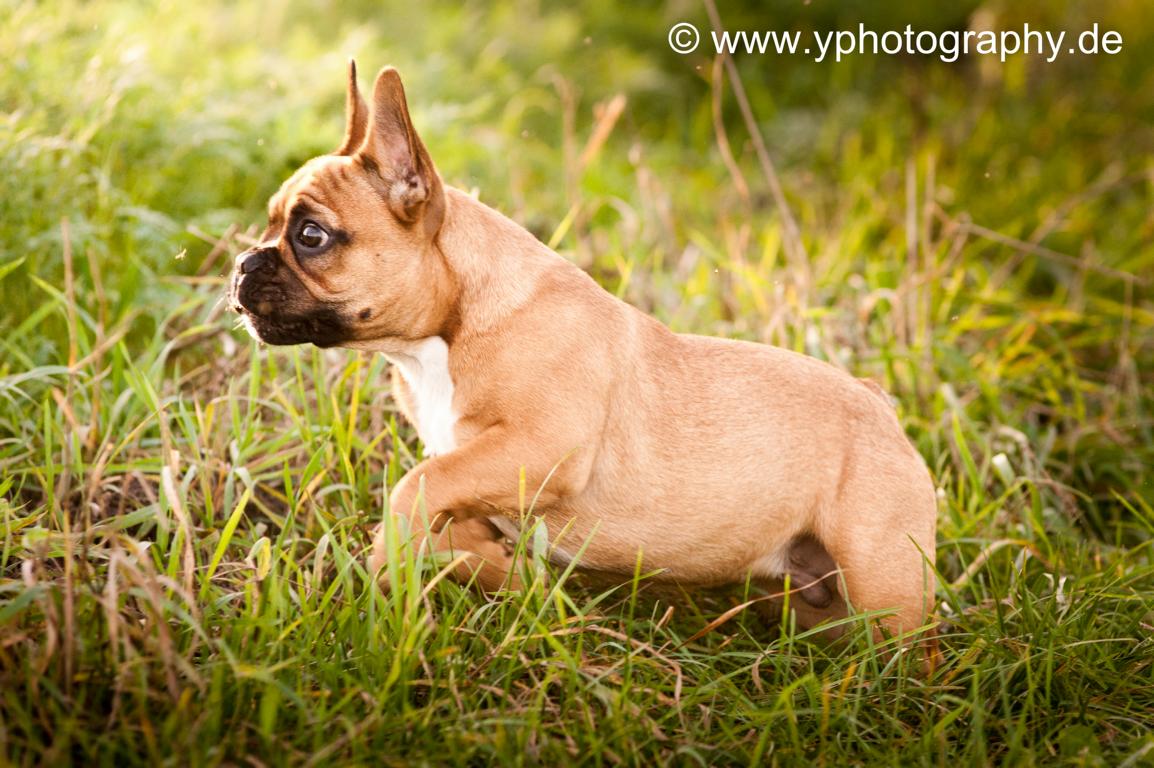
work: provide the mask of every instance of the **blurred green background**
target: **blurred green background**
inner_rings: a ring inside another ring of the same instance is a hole
[[[889,366],[904,389],[929,361],[939,374],[916,388],[925,398],[942,382],[985,400],[995,419],[1032,434],[1067,414],[1074,418],[1063,480],[1108,500],[1110,484],[1150,466],[1151,159],[1154,131],[1151,5],[1137,0],[1098,4],[977,2],[907,5],[859,2],[722,4],[721,13],[729,29],[823,31],[854,28],[989,29],[1119,30],[1126,42],[1118,55],[996,58],[971,56],[950,65],[933,57],[855,55],[840,64],[797,56],[738,56],[741,75],[808,248],[810,264],[781,264],[781,225],[729,89],[719,109],[748,197],[723,161],[712,116],[712,56],[673,54],[665,40],[670,25],[686,19],[708,30],[705,8],[695,3],[435,3],[419,6],[360,3],[123,4],[64,2],[49,6],[4,0],[0,46],[6,53],[0,92],[0,263],[4,265],[1,372],[63,362],[66,314],[45,301],[45,287],[63,284],[61,221],[66,219],[80,285],[89,283],[85,262],[97,262],[105,273],[103,323],[131,316],[126,339],[149,337],[166,318],[162,310],[185,295],[175,275],[223,276],[229,259],[203,264],[215,238],[259,225],[266,196],[304,159],[331,150],[340,138],[344,61],[357,56],[365,85],[386,62],[402,69],[421,132],[447,181],[472,190],[578,261],[611,289],[683,330],[734,334],[793,346],[871,371],[858,357],[893,334],[919,349],[910,368]],[[604,104],[621,93],[628,105],[591,162],[578,162]],[[922,307],[893,315],[885,293],[912,279]],[[954,237],[970,223],[1028,244],[1026,249],[980,236]],[[1010,334],[1021,342],[1008,356],[990,352]],[[1084,440],[1111,455],[1104,463],[1080,450]],[[1123,485],[1150,498],[1150,487],[1130,477]],[[92,314],[96,297],[83,289],[79,306]],[[1141,277],[1141,283],[1101,271],[1102,266]],[[807,323],[826,341],[804,340]],[[187,354],[215,355],[210,343]],[[1033,402],[1006,408],[1018,396]]]

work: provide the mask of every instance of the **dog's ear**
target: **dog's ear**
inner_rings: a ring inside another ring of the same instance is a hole
[[[346,103],[346,127],[344,140],[334,154],[339,155],[351,155],[361,147],[364,141],[368,126],[368,108],[357,84],[357,73],[355,60],[350,57],[348,69],[348,77]]]
[[[409,223],[421,221],[430,237],[439,229],[444,207],[444,195],[441,183],[429,155],[412,124],[401,79],[395,68],[385,67],[378,75],[374,86],[371,121],[363,145],[357,153],[367,170],[376,174],[383,184],[382,191],[393,213],[402,221]]]

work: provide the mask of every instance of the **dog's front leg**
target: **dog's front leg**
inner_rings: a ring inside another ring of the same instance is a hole
[[[448,554],[458,561],[453,567],[453,577],[462,584],[475,578],[475,582],[484,592],[493,592],[503,589],[520,590],[519,568],[515,556],[515,545],[503,537],[487,519],[479,517],[457,519],[432,532],[417,515],[412,518],[411,535],[407,545],[416,548],[431,546],[431,552]],[[374,537],[373,547],[368,564],[371,572],[377,575],[383,587],[388,588],[382,572],[388,557],[387,535],[389,524],[380,525]],[[394,526],[393,530],[405,530]]]
[[[433,550],[465,557],[454,573],[463,582],[475,576],[479,586],[486,591],[519,587],[514,549],[501,532],[486,519],[491,515],[518,511],[522,504],[534,500],[538,507],[550,506],[565,496],[580,492],[588,477],[590,463],[581,449],[556,449],[557,441],[533,439],[533,433],[499,426],[491,428],[450,453],[427,459],[407,473],[390,494],[390,512],[409,518],[414,545],[419,546],[429,538]],[[387,553],[384,526],[377,532],[368,566],[373,574],[384,564]],[[522,499],[522,472],[524,476],[524,493],[529,498]]]

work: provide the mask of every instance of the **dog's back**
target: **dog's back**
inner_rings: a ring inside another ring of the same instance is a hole
[[[601,292],[616,307],[603,310],[601,322],[621,324],[606,336],[616,340],[605,427],[593,458],[588,487],[546,515],[552,532],[567,527],[566,548],[573,549],[587,536],[594,536],[585,556],[586,566],[632,574],[641,551],[643,569],[663,569],[664,576],[684,583],[709,584],[741,581],[749,574],[769,580],[805,570],[803,542],[808,536],[840,566],[851,603],[896,609],[901,613],[888,624],[895,630],[920,626],[933,599],[927,562],[933,563],[936,502],[929,471],[902,431],[890,399],[878,385],[859,380],[824,362],[779,348],[753,343],[674,333],[644,314]]]

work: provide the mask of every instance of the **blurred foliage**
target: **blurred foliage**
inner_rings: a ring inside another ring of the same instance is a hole
[[[1,282],[6,310],[0,326],[10,334],[34,315],[40,331],[9,350],[0,370],[60,361],[65,316],[38,312],[44,294],[27,280],[34,274],[57,286],[62,281],[61,221],[67,218],[81,282],[89,259],[118,274],[103,287],[114,318],[134,313],[129,339],[148,337],[173,289],[164,276],[197,272],[212,236],[258,225],[266,196],[305,158],[330,150],[340,138],[343,60],[358,56],[366,85],[376,66],[395,63],[405,76],[418,124],[443,174],[549,239],[574,204],[580,216],[558,245],[610,287],[681,329],[735,333],[794,345],[800,326],[783,331],[765,327],[765,296],[745,305],[730,295],[744,280],[656,284],[671,267],[717,245],[719,259],[735,253],[712,233],[755,227],[737,247],[753,254],[778,223],[732,97],[723,97],[723,119],[754,197],[748,210],[720,157],[711,116],[711,60],[703,52],[679,57],[664,42],[669,25],[686,18],[707,29],[705,9],[695,3],[436,2],[420,6],[280,1],[226,5],[59,3],[52,6],[3,0],[0,46],[10,53],[0,85],[0,264],[25,261]],[[798,300],[803,311],[836,304],[855,274],[874,289],[895,289],[907,268],[906,165],[914,164],[922,196],[952,221],[965,220],[1089,263],[1147,275],[1151,272],[1150,154],[1154,144],[1154,67],[1149,67],[1152,6],[1136,0],[1101,5],[997,2],[905,6],[889,3],[724,3],[721,12],[730,28],[816,30],[871,28],[959,29],[969,27],[1083,30],[1095,24],[1124,33],[1125,50],[1114,56],[968,58],[950,65],[931,57],[857,55],[841,63],[816,64],[803,56],[739,56],[740,71],[809,247],[816,275]],[[1029,309],[1029,299],[1070,311],[1040,328],[1058,343],[1093,334],[1095,340],[1068,351],[1079,375],[1107,376],[1121,362],[1108,337],[1122,331],[1121,307],[1128,307],[1128,357],[1147,370],[1151,344],[1133,336],[1150,312],[1149,289],[1044,257],[1022,258],[1002,242],[968,240],[960,258],[986,275],[1013,276],[1005,285],[967,286],[978,293],[994,291],[1012,315]],[[618,92],[629,98],[626,113],[592,164],[575,172],[573,163],[596,119],[595,106]],[[1117,428],[1150,439],[1145,409]],[[926,226],[927,250],[945,235],[941,217]],[[965,333],[961,345],[973,359],[983,340]],[[81,307],[93,310],[93,292],[82,290]],[[945,335],[951,316],[929,320]],[[1029,382],[1009,380],[997,386],[1031,389]]]

